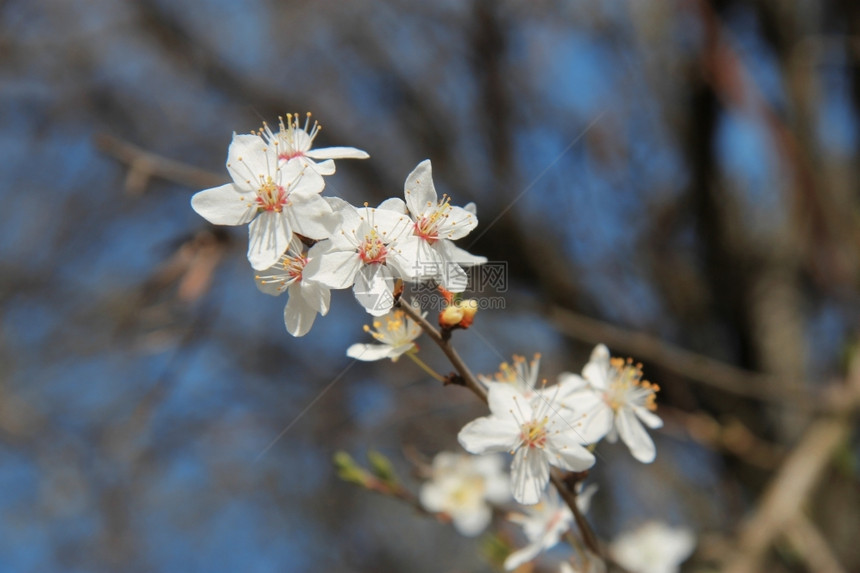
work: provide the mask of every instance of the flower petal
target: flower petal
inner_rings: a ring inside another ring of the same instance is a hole
[[[455,528],[459,533],[465,536],[472,537],[476,536],[485,530],[491,521],[492,513],[490,507],[484,503],[479,506],[452,513],[452,521]]]
[[[520,427],[511,420],[503,419],[492,416],[477,418],[464,426],[458,434],[458,440],[462,447],[471,453],[478,454],[509,451],[516,446],[519,441]]]
[[[394,286],[395,280],[387,266],[379,264],[361,265],[355,278],[354,293],[357,300],[364,306],[368,313],[374,316],[381,316],[389,312],[394,304]]]
[[[594,465],[595,461],[594,455],[581,445],[581,437],[572,429],[551,435],[547,442],[546,447],[549,463],[564,470],[571,471],[583,471]]]
[[[226,184],[221,186],[208,189],[196,193],[191,200],[191,205],[194,210],[212,224],[221,225],[241,225],[250,222],[257,213],[257,206],[255,202],[256,195],[242,192],[233,184]]]
[[[314,245],[309,252],[309,261],[303,271],[303,277],[321,284],[332,289],[343,289],[352,286],[356,275],[361,265],[360,259],[357,253],[353,251],[334,250],[325,242]]]
[[[446,255],[446,259],[457,263],[463,266],[473,266],[486,263],[488,259],[486,257],[474,255],[465,250],[458,247],[452,242],[448,240],[439,241],[443,246]]]
[[[234,181],[241,190],[255,192],[262,182],[269,176],[276,177],[278,166],[277,158],[272,150],[261,137],[249,134],[234,134],[228,150],[227,169]]]
[[[628,447],[634,458],[643,463],[649,463],[653,462],[656,456],[656,449],[652,439],[642,425],[631,409],[625,408],[621,408],[616,415],[616,421],[615,425],[621,438]]]
[[[589,361],[583,369],[583,377],[592,385],[596,388],[603,389],[607,388],[609,384],[610,360],[610,356],[608,348],[604,344],[599,344],[594,348]]]
[[[288,211],[289,220],[295,232],[313,239],[320,240],[327,238],[333,233],[333,212],[328,202],[322,197],[316,194],[306,195],[291,194],[290,199],[292,205]]]
[[[513,385],[504,383],[492,383],[488,385],[488,405],[493,415],[501,419],[505,419],[510,420],[518,426],[524,422],[532,420],[534,414],[530,404]]]
[[[652,429],[660,428],[664,425],[662,419],[652,412],[645,408],[640,406],[633,406],[633,410],[642,422]]]
[[[314,281],[307,280],[303,280],[297,283],[293,283],[299,288],[294,288],[309,306],[324,316],[328,313],[330,306],[330,289],[321,284]],[[294,287],[291,287],[289,296],[293,296]]]
[[[513,495],[516,501],[525,505],[532,505],[538,503],[549,480],[549,464],[546,453],[542,450],[537,448],[522,447],[515,453],[513,462],[511,467]]]
[[[347,356],[357,360],[366,361],[375,361],[391,357],[392,347],[388,345],[372,344],[362,344],[358,343],[350,346],[347,350]]]
[[[329,147],[325,148],[311,149],[304,154],[312,159],[365,159],[370,157],[368,153],[353,147]]]
[[[432,181],[431,161],[428,159],[421,162],[409,175],[406,180],[404,188],[405,201],[412,215],[416,220],[430,207],[436,207],[438,196]]]
[[[288,219],[281,213],[271,211],[262,213],[252,221],[249,227],[249,237],[248,258],[251,265],[255,270],[264,270],[274,265],[289,246],[292,232]]]
[[[302,298],[300,289],[291,289],[289,299],[284,310],[284,319],[286,328],[289,333],[296,337],[304,336],[311,328],[315,320],[318,311],[312,307]]]
[[[438,233],[439,237],[451,240],[456,240],[464,237],[470,233],[478,224],[477,218],[471,212],[459,207],[451,206],[448,211],[445,218],[444,223],[439,226]]]

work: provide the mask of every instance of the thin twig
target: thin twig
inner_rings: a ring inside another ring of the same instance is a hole
[[[412,320],[421,326],[422,330],[438,345],[462,378],[465,385],[485,403],[487,403],[487,393],[450,343],[450,340],[446,340],[436,328],[428,321],[418,313],[408,304],[398,303],[399,308],[405,312]]]

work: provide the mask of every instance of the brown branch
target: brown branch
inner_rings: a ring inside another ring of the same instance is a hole
[[[794,548],[806,562],[810,570],[820,573],[847,573],[833,554],[827,542],[816,526],[804,515],[798,514],[785,528],[784,534]]]
[[[813,408],[817,401],[811,400],[808,392],[788,391],[784,389],[772,392],[778,381],[775,377],[745,370],[682,348],[645,333],[627,330],[556,306],[550,310],[550,318],[558,330],[566,336],[592,344],[603,343],[621,352],[635,356],[640,360],[654,363],[687,379],[744,397],[785,403],[798,408]]]
[[[195,189],[212,187],[224,184],[227,180],[226,175],[222,176],[178,161],[154,154],[109,134],[97,134],[95,138],[95,144],[103,152],[113,157],[130,168],[125,183],[127,193],[135,195],[143,193],[150,180],[154,177],[178,183]]]
[[[800,514],[800,510],[819,482],[835,452],[850,436],[856,411],[860,404],[860,358],[855,358],[848,376],[847,383],[842,389],[841,395],[831,400],[835,410],[822,416],[810,426],[796,447],[789,455],[763,494],[756,510],[744,521],[739,530],[737,543],[738,551],[724,568],[724,573],[752,573],[758,570],[766,552],[777,536],[785,532],[787,527]]]
[[[465,386],[468,388],[486,404],[487,402],[487,393],[450,343],[450,338],[446,339],[433,325],[417,312],[408,304],[398,303],[399,308],[421,327],[426,334],[438,345],[462,378]]]

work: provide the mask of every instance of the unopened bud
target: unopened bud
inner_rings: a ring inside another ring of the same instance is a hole
[[[464,317],[464,310],[455,305],[450,305],[440,312],[439,321],[440,326],[450,329],[459,326]]]
[[[474,320],[474,317],[478,310],[478,302],[474,299],[467,299],[456,302],[458,307],[463,313],[463,317],[458,325],[463,328],[468,328]]]

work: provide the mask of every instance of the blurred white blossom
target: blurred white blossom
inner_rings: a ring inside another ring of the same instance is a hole
[[[642,379],[641,366],[619,358],[610,358],[609,350],[602,343],[594,349],[581,377],[571,373],[564,373],[558,377],[562,395],[559,399],[565,408],[586,413],[580,419],[581,433],[588,443],[594,443],[605,437],[612,443],[620,436],[632,454],[639,462],[650,463],[655,459],[656,449],[652,439],[644,428],[643,423],[652,429],[662,427],[662,420],[652,411],[656,409],[655,398],[659,387]]]
[[[632,573],[676,573],[681,565],[691,554],[695,546],[695,535],[687,528],[673,528],[661,522],[648,522],[634,531],[620,535],[610,544],[610,551],[614,559]]]
[[[443,512],[449,515],[455,528],[463,535],[474,536],[484,531],[491,520],[492,514],[491,504],[503,504],[511,498],[509,478],[503,469],[504,461],[500,455],[478,456],[441,452],[433,459],[431,479],[423,484],[420,493],[421,504],[430,511]]]

